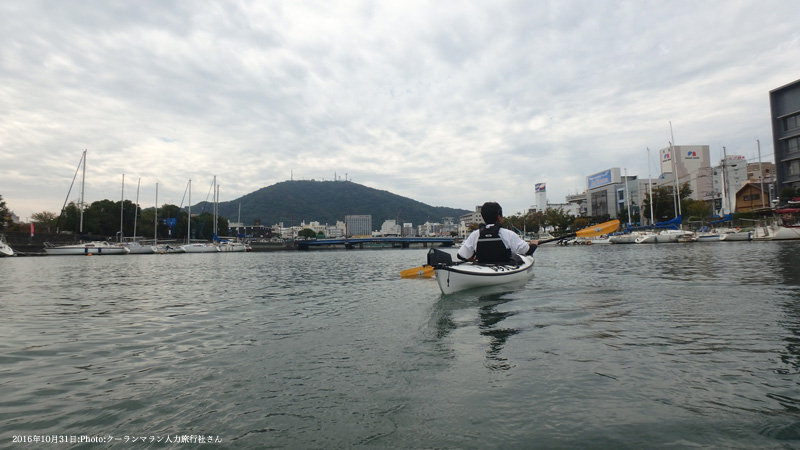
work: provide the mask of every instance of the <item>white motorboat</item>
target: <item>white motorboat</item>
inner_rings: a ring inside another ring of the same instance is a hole
[[[522,282],[533,276],[534,256],[518,255],[518,259],[514,262],[495,264],[481,264],[469,262],[453,263],[449,253],[435,249],[430,249],[428,256],[428,265],[432,266],[440,289],[443,294],[449,294],[469,289],[499,285],[516,282]]]
[[[213,253],[221,251],[216,245],[209,243],[190,243],[192,244],[187,244],[180,247],[185,253]]]
[[[609,243],[614,244],[631,244],[635,243],[638,237],[642,236],[642,234],[637,232],[628,233],[609,237]]]
[[[220,252],[247,252],[247,245],[243,243],[239,242],[225,241],[221,241],[216,244]]]
[[[57,246],[55,246],[45,243],[45,252],[49,255],[85,255],[89,256],[96,255],[124,255],[129,253],[128,249],[124,246],[120,244],[113,244],[106,241],[94,241],[85,243]]]
[[[644,235],[636,239],[636,244],[647,243],[666,243],[689,242],[694,241],[694,233],[682,230],[664,230],[656,234],[650,234]]]
[[[724,232],[720,234],[720,241],[730,242],[733,241],[750,241],[752,238],[752,231],[745,231],[741,230],[737,231],[732,231]]]
[[[122,243],[128,249],[130,254],[154,254],[158,252],[157,246],[153,245],[147,245],[140,242],[136,241]]]
[[[696,237],[697,242],[721,242],[721,234],[713,232],[706,232],[704,233],[698,233]]]
[[[4,235],[0,235],[0,257],[13,256],[15,254],[12,248],[8,245]]]

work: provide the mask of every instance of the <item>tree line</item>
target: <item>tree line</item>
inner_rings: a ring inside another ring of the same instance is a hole
[[[59,215],[46,211],[35,213],[31,216],[31,221],[37,225],[37,231],[48,233],[81,233],[85,235],[93,235],[104,236],[119,240],[121,230],[123,237],[131,238],[135,236],[140,238],[166,240],[170,239],[185,240],[188,229],[188,213],[185,208],[181,208],[175,205],[165,204],[158,208],[157,223],[155,208],[142,209],[131,201],[112,201],[107,199],[93,202],[83,210],[83,223],[81,232],[81,211],[78,204],[70,202]],[[191,239],[212,240],[214,231],[214,217],[211,211],[202,211],[198,213],[193,211],[191,219]],[[218,234],[223,236],[228,234],[229,221],[225,218],[218,216]]]

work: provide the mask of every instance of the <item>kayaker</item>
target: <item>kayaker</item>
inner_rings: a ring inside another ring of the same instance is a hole
[[[523,255],[532,255],[538,245],[538,240],[525,241],[512,231],[502,227],[502,207],[496,202],[485,202],[481,208],[481,215],[485,223],[481,228],[472,232],[462,244],[457,254],[458,258],[465,261],[476,261],[480,263],[505,263],[513,261],[513,256],[518,254]]]

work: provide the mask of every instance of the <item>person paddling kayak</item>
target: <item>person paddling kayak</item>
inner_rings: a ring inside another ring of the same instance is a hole
[[[496,202],[485,202],[481,208],[481,215],[485,223],[481,228],[472,232],[462,244],[457,254],[458,258],[465,261],[476,261],[482,264],[505,263],[512,261],[514,255],[532,255],[538,246],[538,240],[525,241],[512,231],[502,227],[502,207]]]

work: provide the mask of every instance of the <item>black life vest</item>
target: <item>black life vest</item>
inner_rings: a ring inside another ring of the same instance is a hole
[[[504,263],[510,261],[512,254],[511,250],[507,248],[501,239],[500,234],[501,224],[493,224],[481,228],[476,248],[477,259],[479,263]]]

